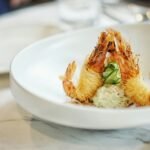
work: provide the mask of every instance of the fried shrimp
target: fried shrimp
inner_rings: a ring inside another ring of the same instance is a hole
[[[112,30],[109,30],[109,32],[115,36],[115,44],[116,48],[115,51],[111,52],[111,59],[114,59],[119,65],[121,73],[122,86],[127,97],[129,97],[135,104],[139,106],[143,106],[150,105],[150,92],[149,88],[145,85],[140,72],[137,58],[133,54],[131,50],[131,46],[122,38],[120,33],[116,31]]]
[[[97,46],[95,48],[88,58],[85,61],[83,65],[81,70],[79,79],[77,85],[75,86],[72,80],[74,74],[76,69],[76,65],[75,61],[69,64],[66,70],[65,74],[62,79],[63,85],[64,90],[66,94],[70,97],[75,99],[85,104],[85,103],[89,103],[91,98],[93,97],[99,87],[101,87],[103,84],[102,72],[104,71],[104,64],[108,48],[109,43],[112,39],[112,37],[106,32],[102,32],[100,37],[99,37]]]

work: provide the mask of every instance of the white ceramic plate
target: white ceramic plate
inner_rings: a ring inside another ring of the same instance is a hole
[[[58,32],[58,28],[55,27],[50,25],[40,24],[36,24],[32,23],[32,24],[21,23],[15,22],[16,23],[4,24],[4,23],[0,25],[0,64],[0,74],[9,72],[9,67],[12,60],[15,55],[21,50],[28,45],[32,43],[37,40],[41,39],[41,38],[49,36],[51,34],[55,34],[53,33]]]
[[[61,81],[59,80],[59,76],[63,74],[69,62],[75,59],[79,67],[79,69],[83,62],[84,58],[89,54],[95,45],[99,34],[103,29],[101,28],[92,28],[65,34],[46,39],[36,43],[26,48],[17,55],[14,59],[11,66],[11,86],[12,92],[16,98],[17,102],[23,107],[30,112],[39,117],[45,120],[68,126],[80,128],[95,129],[113,129],[133,127],[150,123],[150,108],[148,107],[135,108],[117,109],[106,109],[98,108],[90,106],[81,106],[73,104],[67,103],[68,99],[65,94],[62,87]],[[150,51],[150,37],[149,39],[150,31],[150,25],[129,25],[114,27],[118,30],[121,31],[132,44],[133,49],[136,53],[140,54],[141,66],[145,80],[148,82],[148,78],[150,69],[149,65]]]

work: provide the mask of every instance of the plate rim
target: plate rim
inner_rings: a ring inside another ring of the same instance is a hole
[[[60,103],[55,102],[51,100],[41,96],[34,92],[35,91],[30,90],[27,88],[15,78],[15,74],[14,73],[13,68],[15,64],[15,60],[23,53],[31,49],[31,48],[46,42],[49,41],[58,40],[56,39],[61,39],[62,37],[66,37],[71,35],[81,33],[79,32],[84,32],[89,30],[98,29],[100,30],[105,29],[111,27],[111,28],[124,27],[142,26],[150,26],[150,24],[139,23],[135,23],[133,24],[118,25],[103,27],[90,27],[83,29],[78,30],[64,33],[62,33],[39,40],[30,45],[26,47],[17,54],[13,59],[10,66],[10,75],[17,84],[18,85],[22,88],[27,92],[34,96],[38,97],[42,100],[47,101],[54,104],[64,106],[62,107],[67,107],[78,110],[85,111],[101,112],[102,111],[104,113],[118,113],[118,110],[121,113],[127,113],[127,111],[131,113],[135,113],[146,111],[150,111],[150,107],[148,106],[132,108],[106,108],[100,108],[88,106],[72,104]]]
[[[135,116],[136,114],[137,116],[137,112],[134,111],[132,114],[128,110],[128,112],[122,110],[122,113],[118,112],[112,113],[112,111],[103,111],[103,110],[95,112],[94,111],[90,112],[88,109],[88,112],[83,111],[84,115],[82,116],[85,116],[85,113],[93,114],[97,113],[97,116],[103,116],[103,118],[100,117],[99,119],[100,123],[102,119],[105,123],[102,123],[104,124],[98,123],[98,125],[96,120],[96,124],[90,123],[85,123],[82,119],[82,122],[77,122],[69,118],[69,120],[68,121],[68,117],[64,117],[62,121],[60,118],[62,117],[58,117],[58,118],[54,115],[56,117],[52,117],[53,115],[51,114],[55,113],[56,113],[56,110],[53,108],[61,108],[60,113],[61,111],[63,115],[64,114],[64,110],[68,112],[68,111],[72,112],[72,115],[70,115],[78,118],[77,116],[73,116],[75,115],[77,110],[70,107],[66,107],[59,105],[58,105],[55,103],[51,103],[49,106],[50,110],[52,108],[51,112],[53,112],[54,113],[50,113],[51,115],[47,117],[47,115],[43,115],[44,110],[42,109],[39,111],[38,107],[41,105],[39,105],[36,107],[35,107],[39,101],[43,104],[43,103],[40,97],[37,96],[32,94],[27,91],[22,87],[16,83],[12,76],[11,77],[11,84],[12,90],[11,90],[13,94],[17,99],[18,104],[26,110],[39,118],[40,118],[43,120],[48,121],[61,125],[69,127],[71,127],[83,129],[93,129],[91,130],[99,129],[103,130],[122,129],[135,127],[143,125],[147,125],[150,123],[149,117],[149,116],[150,111],[143,110],[145,111],[141,112],[143,111],[139,111],[139,118],[142,118],[137,120]],[[18,99],[22,97],[22,94],[20,94],[20,92],[23,93],[25,96],[23,101],[26,101],[28,98],[28,101],[34,101],[34,110],[32,109],[31,105],[33,105],[32,102],[29,108],[28,106],[27,106],[29,102],[26,104],[24,104]],[[120,115],[123,120],[127,120],[123,118],[129,118],[129,120],[132,120],[131,122],[125,121],[125,123],[120,123],[117,118],[120,117]],[[149,112],[144,118],[144,121],[143,118],[143,114],[147,113],[145,112]],[[48,101],[44,101],[44,106],[46,103],[50,103]],[[35,108],[38,109],[38,114],[35,110]],[[112,123],[113,120],[115,120],[117,119],[117,122],[114,122]],[[104,119],[104,115],[107,119],[106,120]],[[15,90],[18,88],[20,90]],[[77,111],[81,112],[81,110],[79,110]],[[107,124],[107,121],[108,122],[110,123]],[[114,116],[115,118],[115,119],[113,118]],[[86,122],[88,122],[87,119]],[[136,121],[132,121],[134,120],[136,120]],[[95,118],[94,121],[95,123]],[[111,114],[111,118],[110,116]]]

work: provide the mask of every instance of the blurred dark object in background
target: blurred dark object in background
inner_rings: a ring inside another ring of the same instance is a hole
[[[22,8],[29,6],[31,6],[42,3],[49,1],[54,1],[52,0],[0,0],[0,15],[8,12],[16,10]]]
[[[50,1],[54,1],[52,0],[32,0],[31,4],[38,4]]]
[[[150,0],[126,0],[127,2],[136,4],[141,6],[150,7]]]
[[[11,9],[9,4],[9,0],[0,0],[0,14],[6,13],[7,12],[11,10],[9,9]]]

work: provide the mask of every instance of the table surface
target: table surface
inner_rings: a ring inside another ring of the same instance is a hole
[[[87,130],[71,128],[58,125],[51,123],[45,122],[39,119],[37,119],[30,114],[25,111],[17,105],[15,99],[12,95],[9,86],[9,79],[8,75],[1,75],[0,78],[0,149],[3,150],[65,150],[69,149],[74,150],[129,150],[150,150],[150,126],[144,126],[136,128],[120,130],[101,131],[95,130]]]
[[[150,150],[150,126],[144,126],[136,128],[120,130],[101,131],[95,130],[85,130],[66,127],[58,125],[52,123],[48,123],[34,117],[30,114],[25,111],[17,105],[15,99],[12,95],[9,86],[9,77],[6,73],[5,75],[0,75],[0,150],[68,150],[66,149],[75,150],[134,150]],[[12,16],[21,16],[18,18],[22,18],[23,14],[27,14],[29,19],[34,18],[29,15],[29,10],[31,13],[32,7],[23,11],[22,10],[17,13],[15,12]],[[32,16],[38,16],[40,10],[41,10],[42,6],[38,6],[33,10],[37,10],[32,13]],[[6,22],[11,20],[13,21],[15,17],[10,17],[9,15],[6,17],[1,17],[0,22],[2,19],[5,23],[5,18],[9,18]],[[47,4],[41,12],[47,13],[49,7]],[[109,18],[105,18],[103,23],[107,23]],[[43,18],[43,22],[47,22],[47,18],[44,20]],[[36,21],[39,20],[34,17]]]

